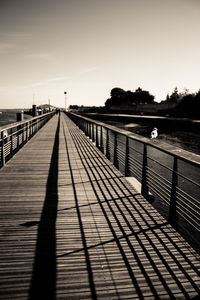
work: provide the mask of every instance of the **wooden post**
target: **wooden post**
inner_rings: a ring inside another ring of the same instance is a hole
[[[172,174],[171,194],[170,200],[169,215],[169,222],[177,231],[178,229],[178,215],[176,205],[176,199],[177,201],[176,195],[177,191],[178,177],[178,168],[177,157],[174,157],[173,169]]]
[[[148,197],[148,193],[147,178],[147,148],[146,144],[144,144],[143,153],[143,163],[142,176],[142,180],[141,193],[145,198]]]
[[[129,140],[128,136],[126,136],[126,140],[125,149],[126,147],[125,152],[125,175],[127,178],[130,174],[129,169]]]
[[[1,162],[3,167],[5,164],[5,156],[4,141],[4,131],[1,131]]]

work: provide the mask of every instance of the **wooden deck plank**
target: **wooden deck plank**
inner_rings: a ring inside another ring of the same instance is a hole
[[[60,118],[56,116],[47,123],[0,171],[0,201],[1,205],[0,216],[0,299],[53,299],[191,299],[200,295],[200,258],[186,242],[134,188],[79,129],[75,125],[66,115],[62,114]]]

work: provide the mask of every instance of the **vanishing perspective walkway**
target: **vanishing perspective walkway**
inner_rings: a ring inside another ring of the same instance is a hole
[[[126,179],[65,114],[61,113],[52,118],[0,171],[0,299],[116,299],[199,299],[200,291],[200,259],[198,255],[158,212],[142,197]]]

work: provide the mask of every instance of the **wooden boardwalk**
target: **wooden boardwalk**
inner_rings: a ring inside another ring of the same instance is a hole
[[[200,299],[200,258],[180,236],[139,193],[133,187],[78,128],[74,124],[67,116],[61,113],[61,117],[55,116],[0,170],[0,293],[0,299],[71,299]]]

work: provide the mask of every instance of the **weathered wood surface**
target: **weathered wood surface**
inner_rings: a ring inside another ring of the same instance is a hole
[[[200,294],[200,258],[189,246],[160,215],[126,180],[122,175],[72,122],[63,113],[60,118],[55,115],[0,171],[0,293],[0,299],[136,299],[192,299]]]

